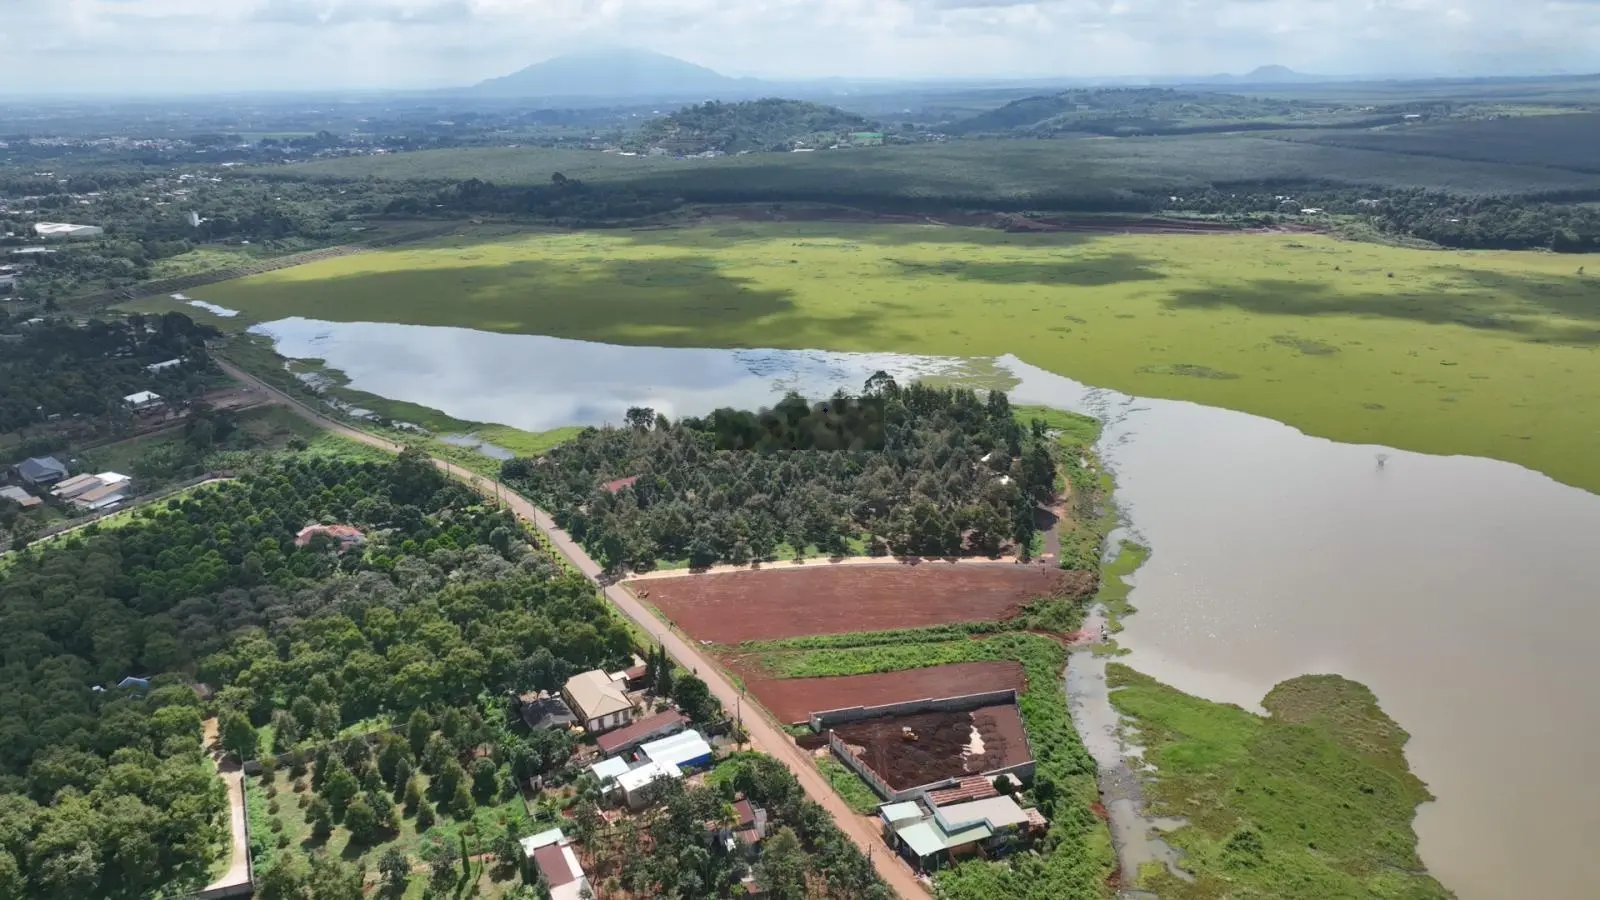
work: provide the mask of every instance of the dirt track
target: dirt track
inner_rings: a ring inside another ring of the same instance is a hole
[[[1043,566],[1005,565],[968,566],[929,563],[917,565],[829,566],[732,572],[627,585],[694,638],[725,644],[811,635],[855,633],[1012,618],[1032,599],[1085,590],[1086,575]]]
[[[204,889],[208,891],[250,883],[250,865],[246,827],[246,812],[241,770],[236,762],[232,762],[220,747],[218,723],[214,717],[203,722],[205,748],[211,753],[219,768],[219,776],[223,781],[228,794],[231,844],[229,868],[222,876]]]
[[[805,793],[831,815],[842,832],[870,857],[879,876],[896,895],[905,898],[927,897],[929,892],[892,850],[888,848],[869,821],[853,813],[822,776],[810,760],[777,725],[754,710],[741,718],[754,748],[780,761],[795,775]],[[604,596],[644,631],[655,634],[674,662],[699,675],[726,709],[740,708],[741,694],[701,652],[667,628],[621,586],[603,587]],[[494,482],[436,458],[433,464],[487,496],[501,496],[515,515],[543,533],[559,553],[591,581],[598,582],[602,570],[572,538],[556,526],[549,516],[522,496],[502,491]],[[333,421],[228,362],[218,359],[218,364],[233,378],[263,391],[310,422],[349,439],[390,452],[400,452],[400,445]]]
[[[1026,686],[1021,664],[1007,661],[993,661],[962,663],[866,675],[787,679],[762,678],[757,672],[740,666],[736,657],[728,662],[743,678],[750,693],[782,722],[792,724],[806,721],[813,712],[856,706],[871,706],[1008,689],[1022,691]]]

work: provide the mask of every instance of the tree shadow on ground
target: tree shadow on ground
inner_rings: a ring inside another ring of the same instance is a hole
[[[1102,235],[1089,232],[1010,232],[981,221],[967,221],[937,214],[905,213],[874,213],[840,208],[819,216],[790,212],[770,216],[717,209],[705,217],[668,226],[621,229],[605,233],[634,245],[667,247],[678,250],[714,251],[745,244],[768,244],[777,248],[825,240],[845,250],[856,244],[887,247],[939,244],[958,246],[1060,249],[1083,245]]]
[[[972,262],[961,260],[944,260],[929,263],[901,260],[889,260],[903,275],[936,277],[948,276],[967,281],[977,281],[993,284],[1029,284],[1089,287],[1131,282],[1162,280],[1168,276],[1153,268],[1148,260],[1135,254],[1115,253],[1107,255],[1081,259],[1034,262]]]
[[[1450,280],[1405,293],[1341,292],[1335,286],[1283,279],[1266,279],[1178,291],[1164,302],[1173,309],[1213,309],[1230,307],[1254,313],[1308,317],[1335,316],[1399,319],[1434,325],[1460,325],[1478,330],[1498,332],[1532,342],[1587,346],[1600,345],[1600,279],[1577,276],[1522,276],[1478,270],[1437,269]]]
[[[355,273],[308,282],[242,281],[231,284],[224,299],[263,321],[291,316],[347,322],[368,321],[472,328],[489,331],[539,334],[629,344],[662,342],[684,346],[746,346],[758,327],[782,330],[785,321],[802,327],[809,341],[883,332],[894,310],[874,308],[845,315],[812,316],[799,309],[792,290],[757,286],[753,279],[720,272],[716,260],[700,256],[681,255],[648,260],[564,261],[525,259],[507,262]]]

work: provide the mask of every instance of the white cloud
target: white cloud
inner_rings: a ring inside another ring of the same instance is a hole
[[[1505,0],[0,0],[0,38],[8,48],[6,90],[202,90],[445,86],[471,83],[577,47],[600,44],[644,46],[735,74],[795,76],[1167,75],[1243,71],[1268,63],[1333,74],[1600,70],[1600,3],[1571,0],[1526,0],[1508,17]]]

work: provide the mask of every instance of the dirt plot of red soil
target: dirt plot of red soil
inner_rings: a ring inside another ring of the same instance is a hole
[[[1021,664],[1006,660],[953,664],[877,674],[790,679],[761,679],[741,670],[748,692],[782,722],[793,724],[807,721],[813,712],[857,706],[874,706],[932,698],[940,698],[1011,689],[1021,692],[1026,685]]]
[[[731,572],[638,582],[631,587],[696,640],[726,643],[921,627],[964,622],[1004,620],[1016,616],[1023,606],[1041,597],[1078,592],[1088,587],[1093,576],[1036,565],[959,565],[924,563],[915,566],[896,564]]]
[[[852,752],[896,790],[904,790],[952,778],[978,774],[1025,763],[1032,759],[1022,719],[1016,705],[1007,703],[964,712],[933,712],[881,718],[835,726],[834,731]]]

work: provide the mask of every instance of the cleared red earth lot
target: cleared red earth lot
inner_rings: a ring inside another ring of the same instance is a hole
[[[1007,689],[1023,690],[1026,685],[1021,664],[1007,661],[986,661],[955,664],[867,675],[788,679],[762,679],[741,671],[748,691],[782,722],[790,724],[805,722],[813,712],[856,706],[872,706],[930,698],[939,698]]]
[[[1086,591],[1092,587],[1092,575],[1036,565],[965,566],[934,563],[885,565],[840,566],[708,574],[630,583],[628,587],[695,639],[725,644],[813,635],[855,633],[979,621],[998,621],[1014,617],[1027,603],[1042,597]]]

